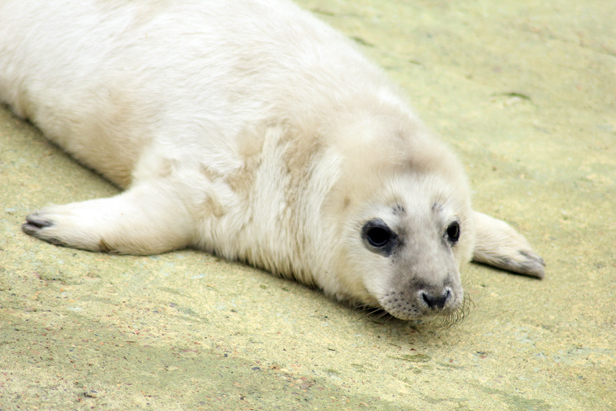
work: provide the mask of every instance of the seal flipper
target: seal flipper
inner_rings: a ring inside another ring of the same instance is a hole
[[[545,274],[545,264],[543,260],[532,248],[526,239],[505,222],[475,211],[474,216],[476,231],[476,242],[473,254],[473,261],[493,266],[505,270],[542,279]]]
[[[145,255],[161,253],[188,246],[193,238],[194,225],[181,199],[168,184],[159,181],[139,184],[117,196],[67,204],[49,206],[28,215],[21,229],[27,234],[53,244],[93,251]]]

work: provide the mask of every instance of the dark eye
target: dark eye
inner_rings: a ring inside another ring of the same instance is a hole
[[[394,244],[397,237],[395,233],[380,219],[374,219],[365,224],[362,229],[362,235],[365,241],[378,252],[384,252],[387,254],[391,253]]]
[[[455,221],[449,225],[449,226],[446,231],[446,235],[447,235],[449,241],[454,244],[458,242],[460,235],[460,226],[459,222]]]
[[[385,228],[377,227],[373,227],[367,231],[366,236],[369,242],[372,246],[380,248],[386,245],[391,239],[391,232]]]

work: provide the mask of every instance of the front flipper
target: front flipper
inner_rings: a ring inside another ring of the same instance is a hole
[[[173,187],[154,183],[142,183],[114,197],[98,199],[58,206],[54,205],[46,207],[27,216],[22,228],[25,233],[54,244],[93,251],[146,255],[160,253],[186,247],[192,240],[194,225],[180,197],[174,193]]]
[[[542,279],[545,273],[545,264],[543,260],[531,247],[526,239],[505,222],[478,212],[474,212],[476,231],[476,243],[473,255],[473,261],[493,266],[505,270]]]

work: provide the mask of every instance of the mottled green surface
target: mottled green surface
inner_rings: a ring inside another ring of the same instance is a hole
[[[546,280],[538,281],[475,265],[465,268],[465,287],[475,304],[469,317],[449,329],[380,320],[326,299],[321,293],[241,265],[224,262],[203,253],[185,251],[152,257],[112,256],[56,247],[25,236],[19,228],[26,213],[51,202],[60,203],[112,195],[118,191],[49,144],[35,129],[0,110],[0,409],[230,409],[601,410],[616,409],[616,4],[613,0],[491,1],[398,0],[304,1],[300,3],[349,35],[407,91],[422,118],[457,150],[466,165],[473,185],[475,208],[509,221],[527,236],[548,263]]]

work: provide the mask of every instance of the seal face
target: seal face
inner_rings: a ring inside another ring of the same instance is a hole
[[[289,2],[269,0],[226,0],[138,2],[58,1],[52,4],[7,0],[0,4],[0,98],[19,116],[30,119],[53,142],[127,191],[114,197],[43,208],[27,216],[23,232],[51,243],[94,251],[150,255],[190,246],[267,269],[279,275],[321,287],[327,295],[356,304],[382,308],[402,320],[458,310],[463,300],[459,267],[470,258],[512,271],[543,277],[543,263],[520,234],[503,222],[471,210],[469,191],[463,168],[451,151],[428,131],[379,68],[366,61],[350,40]]]
[[[349,219],[358,221],[349,225],[348,239],[343,241],[349,245],[342,258],[348,265],[342,272],[360,274],[359,278],[351,276],[348,280],[349,284],[363,284],[363,290],[354,290],[354,295],[361,295],[363,304],[381,307],[393,316],[403,319],[411,319],[434,314],[450,314],[461,308],[464,297],[460,281],[459,265],[470,257],[474,237],[474,224],[468,199],[465,194],[464,181],[456,178],[448,181],[453,175],[433,167],[423,171],[410,167],[405,170],[393,171],[382,187],[372,187],[373,196],[372,200],[358,202],[364,207]],[[356,237],[356,241],[351,240],[352,235]]]

